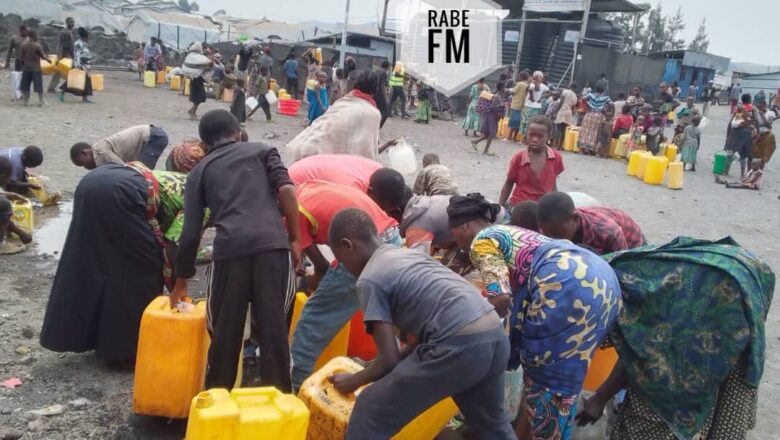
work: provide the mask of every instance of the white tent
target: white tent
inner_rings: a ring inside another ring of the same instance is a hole
[[[91,0],[82,0],[73,2],[68,5],[64,5],[62,9],[62,21],[64,22],[65,18],[70,17],[74,18],[77,26],[82,26],[89,29],[102,28],[106,34],[112,35],[116,33],[125,31],[126,25],[123,21],[121,16],[114,15],[110,12]]]
[[[179,50],[185,50],[192,42],[215,42],[219,40],[220,32],[220,27],[207,18],[199,15],[173,12],[159,12],[151,10],[143,10],[136,13],[127,26],[128,40],[139,42],[146,42],[153,36],[161,39],[163,43]]]

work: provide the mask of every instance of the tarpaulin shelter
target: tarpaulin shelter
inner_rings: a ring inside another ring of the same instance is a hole
[[[127,27],[128,38],[133,41],[146,42],[152,37],[158,37],[165,44],[177,50],[184,50],[194,42],[215,42],[219,40],[221,30],[219,26],[204,16],[174,12],[159,12],[152,10],[139,10],[132,18]]]

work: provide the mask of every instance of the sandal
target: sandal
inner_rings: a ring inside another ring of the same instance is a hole
[[[26,250],[26,246],[19,242],[11,242],[7,241],[0,242],[0,255],[11,255],[18,254]]]

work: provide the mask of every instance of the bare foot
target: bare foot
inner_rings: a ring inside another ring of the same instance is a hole
[[[490,152],[486,151],[485,150],[482,154],[485,156],[491,157],[495,157],[495,153]]]
[[[478,151],[477,147],[478,141],[471,141],[471,144],[474,150],[474,151]]]

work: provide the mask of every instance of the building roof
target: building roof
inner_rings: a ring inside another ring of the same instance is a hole
[[[182,12],[160,12],[153,10],[143,10],[137,12],[136,17],[147,22],[155,22],[182,26],[186,27],[202,29],[214,32],[220,32],[220,27],[208,18],[204,16],[193,14],[189,14]]]
[[[775,72],[771,72],[756,74],[750,74],[742,77],[742,79],[762,79],[761,77],[769,76],[772,77],[780,77],[780,71],[773,71]]]
[[[639,4],[626,0],[592,0],[591,7],[591,13],[633,13],[646,11],[650,9],[650,5],[643,3]],[[504,8],[510,10],[510,15],[514,17],[520,16],[522,12],[522,6],[523,2],[516,0],[492,0]]]
[[[682,65],[687,66],[710,69],[720,72],[725,72],[729,70],[730,58],[720,56],[704,52],[688,50],[676,50],[672,51],[657,52],[648,55],[652,58],[668,58],[682,60]]]

